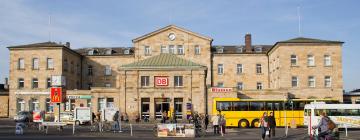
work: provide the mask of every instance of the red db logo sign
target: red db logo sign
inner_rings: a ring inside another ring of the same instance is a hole
[[[168,77],[155,77],[155,85],[158,86],[168,86]]]

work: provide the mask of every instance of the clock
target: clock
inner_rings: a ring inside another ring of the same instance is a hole
[[[175,40],[176,37],[174,33],[170,33],[168,36],[168,37],[171,41]]]

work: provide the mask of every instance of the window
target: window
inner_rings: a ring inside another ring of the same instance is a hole
[[[175,87],[179,87],[183,86],[183,76],[174,76],[174,85]]]
[[[91,76],[93,75],[93,68],[90,64],[88,67],[88,75]]]
[[[37,78],[33,78],[32,81],[32,88],[38,88],[38,79]]]
[[[241,64],[237,64],[237,74],[242,74],[243,72],[243,65]]]
[[[112,87],[111,86],[111,84],[109,83],[105,83],[105,87],[108,88]]]
[[[224,69],[223,64],[218,64],[218,75],[222,75],[224,73]]]
[[[124,52],[124,54],[130,54],[130,50],[129,49],[125,49]]]
[[[142,87],[146,87],[149,86],[149,76],[141,76],[141,85]]]
[[[17,109],[17,112],[24,111],[25,111],[25,103],[24,99],[17,98],[17,107],[16,105]]]
[[[176,119],[182,119],[183,109],[182,105],[183,107],[183,98],[174,98],[174,103],[175,115]]]
[[[98,98],[98,110],[101,111],[104,109],[105,109],[106,102],[105,98]]]
[[[309,76],[308,79],[308,86],[311,87],[315,87],[315,77],[313,76]]]
[[[91,90],[91,87],[94,85],[92,83],[88,83],[88,90]]]
[[[47,88],[50,88],[51,86],[51,78],[47,78]]]
[[[231,105],[232,107],[231,102],[219,101],[221,102],[216,102],[216,109],[219,111],[231,111]]]
[[[291,66],[296,66],[297,64],[297,56],[295,55],[291,55]]]
[[[182,55],[184,54],[184,49],[182,45],[178,45],[177,48],[177,54]]]
[[[141,98],[141,114],[142,118],[149,118],[150,110],[150,98]]]
[[[18,88],[20,89],[24,88],[24,79],[23,78],[19,78],[18,81]]]
[[[217,87],[221,87],[220,88],[224,87],[224,83],[222,82],[218,82]]]
[[[324,55],[324,65],[327,66],[331,66],[332,64],[331,63],[331,59],[330,55]]]
[[[233,106],[233,111],[248,111],[249,107],[248,109],[248,102],[232,102]]]
[[[161,46],[161,53],[166,53],[167,49],[166,46]]]
[[[91,103],[92,105],[91,100],[91,99],[87,99],[87,107],[91,107]]]
[[[18,63],[18,69],[25,69],[25,63],[24,58],[19,58]]]
[[[54,69],[54,65],[53,58],[47,58],[47,69]]]
[[[64,71],[68,71],[68,60],[66,58],[64,61]]]
[[[242,82],[238,82],[237,85],[237,89],[239,90],[243,90],[243,83]]]
[[[262,68],[261,64],[256,64],[256,73],[258,74],[262,73]]]
[[[110,66],[108,65],[106,65],[105,68],[105,76],[108,76],[112,74],[112,71]]]
[[[308,55],[307,61],[308,59],[307,63],[308,61],[308,66],[315,66],[315,59],[313,55]]]
[[[195,45],[195,55],[200,55],[200,49],[199,45]]]
[[[107,98],[106,101],[106,107],[115,107],[114,102],[114,98]]]
[[[216,49],[217,53],[223,53],[223,47],[219,47],[217,48]]]
[[[53,106],[50,101],[50,98],[46,98],[45,106],[46,112],[53,112]]]
[[[261,53],[262,51],[262,47],[255,47],[255,52],[257,53]]]
[[[331,77],[329,76],[325,76],[324,80],[325,78],[324,83],[325,85],[323,86],[327,87],[331,87]]]
[[[242,53],[243,51],[243,47],[237,47],[236,50],[237,53]]]
[[[32,67],[34,70],[38,70],[39,68],[39,59],[37,58],[33,58],[33,63]]]
[[[147,55],[151,55],[151,51],[149,46],[145,46],[144,54]]]
[[[257,82],[257,90],[262,90],[263,86],[262,88],[262,83],[261,82]]]
[[[112,53],[112,49],[107,49],[105,53],[107,55],[111,55]]]
[[[264,102],[250,102],[250,106],[249,111],[261,111],[265,109],[265,107]]]
[[[292,87],[298,87],[298,77],[294,76],[292,76]]]
[[[170,54],[174,54],[174,46],[173,45],[169,45],[169,52]]]
[[[29,107],[29,111],[39,111],[40,109],[39,103],[38,99],[31,99],[31,102]]]

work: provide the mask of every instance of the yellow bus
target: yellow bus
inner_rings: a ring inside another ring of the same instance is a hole
[[[285,126],[285,122],[290,126],[303,126],[304,118],[304,108],[305,104],[309,104],[311,102],[337,103],[337,100],[327,99],[289,99],[285,100],[271,99],[251,99],[229,98],[214,98],[213,101],[212,114],[215,115],[219,113],[225,116],[226,120],[226,126],[233,127],[247,128],[248,127],[258,127],[259,121],[264,111],[268,113],[273,112],[276,122],[276,126]]]

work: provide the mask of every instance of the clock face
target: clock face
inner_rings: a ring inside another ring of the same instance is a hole
[[[170,33],[169,36],[168,36],[171,41],[173,41],[176,37],[174,33]]]

